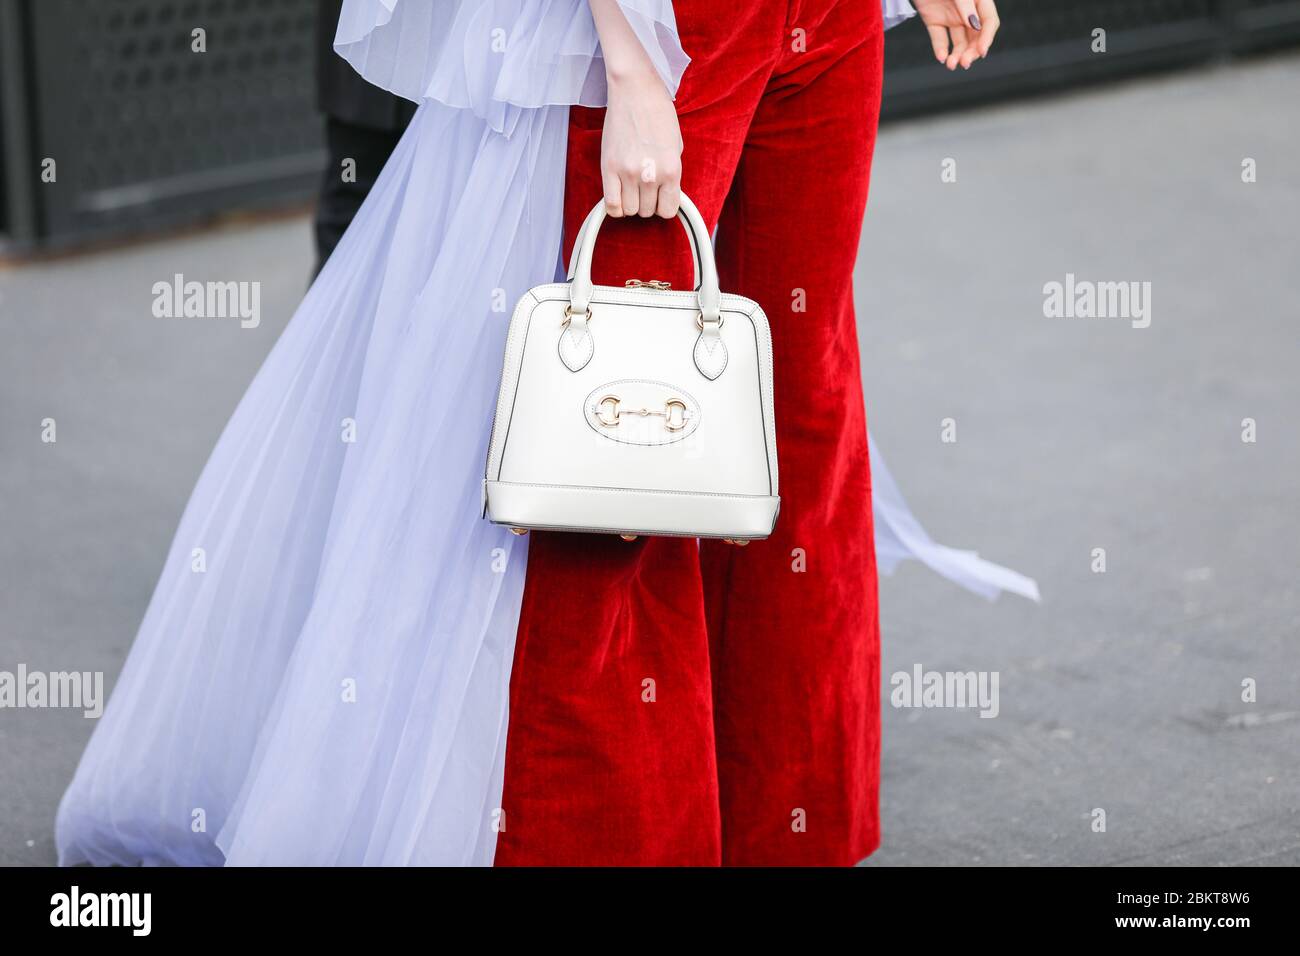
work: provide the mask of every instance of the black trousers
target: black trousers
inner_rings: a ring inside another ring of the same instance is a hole
[[[326,120],[326,136],[329,161],[323,177],[315,217],[315,235],[317,255],[316,274],[320,270],[333,251],[366,197],[402,135],[403,128],[392,130],[375,129],[356,125],[329,115]],[[344,165],[349,159],[355,163],[355,176],[352,175],[352,164]]]

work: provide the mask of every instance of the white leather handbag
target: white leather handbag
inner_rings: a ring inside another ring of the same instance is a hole
[[[742,543],[770,535],[779,510],[778,475],[773,407],[771,339],[767,319],[756,301],[720,292],[710,235],[696,207],[683,194],[680,212],[695,258],[695,291],[673,291],[660,281],[629,280],[625,288],[591,284],[592,255],[605,212],[601,202],[589,214],[575,242],[566,282],[535,286],[519,300],[510,322],[483,486],[483,512],[489,520],[523,533],[529,529],[724,538]]]

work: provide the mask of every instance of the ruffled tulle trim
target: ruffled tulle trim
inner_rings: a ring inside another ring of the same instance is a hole
[[[519,0],[487,0],[431,3],[408,0],[348,0],[342,11],[334,47],[368,82],[415,102],[429,100],[472,111],[496,131],[509,137],[516,127],[521,110],[560,105],[604,106],[607,90],[599,38],[586,0],[554,0],[542,3]],[[689,60],[679,41],[670,0],[619,0],[620,7],[671,94],[675,93]]]
[[[916,11],[907,0],[882,0],[882,9],[884,26],[887,30],[916,15]]]

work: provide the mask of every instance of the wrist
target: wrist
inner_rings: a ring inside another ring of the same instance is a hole
[[[605,71],[608,87],[613,88],[637,89],[655,84],[662,85],[661,79],[648,58],[640,57],[616,61],[607,58],[605,62]]]

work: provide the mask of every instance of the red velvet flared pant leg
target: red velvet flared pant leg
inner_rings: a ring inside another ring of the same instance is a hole
[[[511,704],[502,808],[505,822],[497,842],[496,865],[719,865],[721,838],[707,629],[697,540],[647,537],[629,543],[615,536],[533,532],[510,690]],[[666,279],[676,288],[690,288],[693,261],[680,223],[641,219],[605,222],[593,258],[593,279],[618,286],[627,278]],[[566,196],[566,258],[578,226],[601,193],[599,151],[602,111],[575,110],[571,124]],[[712,229],[721,208],[731,173],[715,153],[683,183]],[[738,155],[748,112],[728,118]]]
[[[852,288],[880,98],[882,33],[874,28],[850,51],[829,42],[818,55],[826,25],[810,33],[804,56],[787,58],[792,70],[775,76],[755,116],[718,231],[718,258],[722,287],[756,299],[769,317],[774,347],[774,383],[782,506],[773,537],[739,549],[714,541],[702,542],[702,562],[709,621],[724,865],[852,865],[878,846],[879,640],[869,464]]]
[[[659,538],[632,542],[601,536],[534,532],[511,685],[511,708],[498,865],[767,863],[845,863],[869,852],[875,840],[877,634],[866,449],[850,290],[879,90],[879,23],[854,4],[815,3],[800,58],[788,55],[788,3],[761,0],[739,8],[688,1],[677,6],[683,43],[694,58],[676,99],[685,143],[683,186],[712,227],[722,216],[718,248],[724,288],[757,297],[773,321],[783,504],[777,538],[738,551],[722,544]],[[615,285],[630,277],[669,279],[677,289],[690,282],[690,258],[676,222],[606,222],[592,267],[596,281]],[[566,255],[577,226],[600,194],[599,145],[603,110],[573,110],[566,191]],[[816,558],[809,572],[793,571],[795,547]],[[792,311],[792,292],[802,288],[808,311]]]

